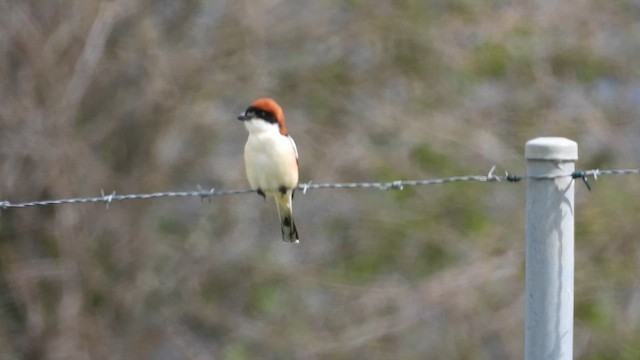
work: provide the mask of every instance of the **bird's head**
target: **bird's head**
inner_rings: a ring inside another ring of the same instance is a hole
[[[248,121],[252,122],[259,121],[265,122],[272,125],[277,125],[281,134],[283,135],[287,135],[287,131],[283,111],[279,104],[274,100],[270,98],[259,98],[251,103],[245,111],[238,116],[238,120],[243,121]]]

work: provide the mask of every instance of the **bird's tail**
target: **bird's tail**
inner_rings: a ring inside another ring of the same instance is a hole
[[[292,191],[289,191],[282,195],[279,194],[275,197],[281,226],[282,236],[283,241],[287,242],[298,243],[299,241],[298,233],[296,227],[293,217],[292,210]]]

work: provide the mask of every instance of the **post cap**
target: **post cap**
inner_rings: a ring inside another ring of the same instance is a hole
[[[525,146],[525,155],[526,159],[535,160],[549,160],[574,161],[578,159],[578,147],[577,143],[569,139],[561,137],[540,137],[528,141]]]

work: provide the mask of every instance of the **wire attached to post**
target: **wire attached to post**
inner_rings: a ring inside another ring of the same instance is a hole
[[[406,187],[446,184],[457,182],[492,182],[499,183],[503,181],[514,183],[524,180],[545,181],[565,177],[570,177],[574,179],[581,179],[590,192],[592,187],[587,178],[591,176],[596,180],[598,176],[607,175],[640,175],[640,169],[627,169],[575,171],[569,174],[548,175],[540,176],[531,175],[521,176],[515,175],[506,171],[504,176],[496,175],[496,166],[493,166],[486,175],[472,175],[444,178],[413,180],[399,180],[388,182],[327,183],[315,183],[310,182],[300,184],[296,189],[305,194],[312,189],[357,189],[402,190]],[[196,191],[172,192],[161,192],[142,194],[133,194],[117,195],[115,191],[108,195],[101,191],[101,196],[86,198],[73,198],[15,203],[5,200],[0,202],[0,210],[6,210],[12,208],[19,208],[65,204],[94,203],[105,203],[108,210],[111,203],[116,201],[174,197],[200,197],[202,201],[206,199],[210,201],[214,196],[235,195],[254,193],[252,189],[229,190],[203,189],[199,184]]]
[[[588,181],[588,175],[586,171],[574,171],[571,175],[572,178],[575,179],[582,179],[583,182],[589,191],[592,191],[591,186]],[[596,179],[596,176],[598,175],[594,175],[594,179]]]

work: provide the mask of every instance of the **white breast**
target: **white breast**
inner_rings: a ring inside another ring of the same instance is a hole
[[[298,179],[297,152],[295,143],[291,137],[280,134],[277,124],[271,124],[259,119],[244,122],[249,132],[249,137],[245,146],[245,164],[247,176],[252,189],[262,189],[265,193],[276,192],[283,186],[288,189],[297,187]]]

